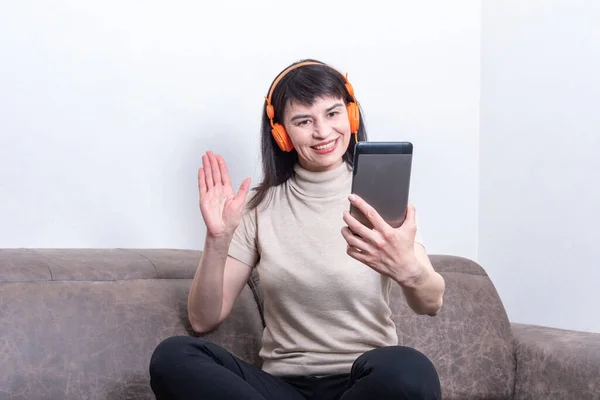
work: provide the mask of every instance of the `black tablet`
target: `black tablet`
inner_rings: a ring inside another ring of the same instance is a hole
[[[409,193],[412,163],[413,145],[409,142],[360,142],[355,145],[352,187],[352,192],[358,195],[373,207],[389,225],[395,228],[401,226],[404,221],[409,198]],[[372,225],[360,211],[351,205],[350,210],[351,214],[365,225],[372,229]]]

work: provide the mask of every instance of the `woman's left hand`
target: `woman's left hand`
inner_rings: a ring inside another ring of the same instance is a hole
[[[356,195],[350,195],[349,200],[356,207],[368,218],[374,228],[370,229],[355,218],[346,210],[343,217],[347,225],[342,230],[342,234],[348,244],[347,253],[352,257],[380,273],[390,277],[402,285],[418,280],[425,271],[424,266],[420,265],[415,255],[414,249],[416,232],[415,208],[412,204],[408,204],[405,221],[399,228],[393,228],[381,217],[371,205]]]

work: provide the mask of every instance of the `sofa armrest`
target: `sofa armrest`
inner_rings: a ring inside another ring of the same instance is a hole
[[[515,399],[575,399],[579,400],[600,399],[600,334],[564,330],[538,326],[512,323],[512,328],[515,344],[516,360]]]

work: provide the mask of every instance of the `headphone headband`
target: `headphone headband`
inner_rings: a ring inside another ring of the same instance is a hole
[[[275,89],[278,84],[283,78],[286,75],[293,70],[307,65],[322,65],[328,67],[337,71],[344,78],[348,92],[353,98],[355,103],[358,104],[358,103],[354,95],[354,91],[352,87],[349,83],[347,79],[347,75],[342,74],[341,72],[330,66],[326,64],[321,62],[311,61],[306,61],[294,64],[290,66],[280,73],[272,84],[267,97],[265,97],[267,105],[271,105],[272,96]]]
[[[305,62],[301,62],[290,66],[279,74],[273,83],[269,92],[267,100],[269,104],[271,103],[272,95],[276,86],[286,74],[293,70],[306,65],[325,65],[325,64],[318,62],[311,61],[307,61]]]

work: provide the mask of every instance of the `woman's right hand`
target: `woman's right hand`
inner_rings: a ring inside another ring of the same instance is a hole
[[[239,224],[243,211],[251,180],[248,176],[241,184],[237,194],[234,193],[231,183],[226,163],[222,156],[216,155],[211,151],[209,151],[201,157],[203,166],[198,170],[198,183],[200,198],[200,209],[207,228],[207,235],[214,238],[230,238]]]

